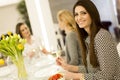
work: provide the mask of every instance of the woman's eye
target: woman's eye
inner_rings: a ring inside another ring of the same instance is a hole
[[[24,29],[27,30],[27,27]]]
[[[24,28],[23,30],[20,31],[24,32]]]
[[[75,15],[73,16],[84,15],[88,13],[84,11],[81,11],[79,15],[79,13],[75,13]]]
[[[83,15],[87,14],[87,12],[81,12],[82,16]]]
[[[78,14],[76,12],[74,16],[77,16]]]

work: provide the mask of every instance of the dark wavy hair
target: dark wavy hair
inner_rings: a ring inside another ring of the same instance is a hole
[[[92,1],[88,0],[78,0],[74,6],[73,9],[73,14],[75,17],[75,9],[77,6],[81,6],[85,8],[89,15],[90,15],[92,22],[90,26],[90,34],[91,32],[90,38],[90,42],[89,46],[90,52],[89,51],[90,55],[90,64],[94,67],[100,66],[99,65],[99,61],[98,63],[97,57],[95,53],[94,44],[94,39],[96,35],[100,29],[103,25],[101,23],[100,16],[98,11],[96,7]],[[85,40],[88,35],[88,34],[83,28],[79,28],[78,24],[77,27],[76,27],[79,38],[81,49],[81,54],[83,61],[84,65],[87,66],[86,55],[87,50],[85,42]]]
[[[23,22],[21,22],[17,24],[16,27],[16,33],[19,34],[23,39],[22,33],[21,35],[20,27],[26,23]]]

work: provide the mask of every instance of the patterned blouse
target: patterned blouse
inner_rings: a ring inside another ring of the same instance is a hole
[[[120,58],[117,52],[117,51],[116,47],[115,42],[110,33],[107,31],[103,29],[100,29],[100,30],[97,34],[95,38],[95,42],[94,47],[95,45],[95,50],[98,60],[100,66],[96,68],[93,68],[91,64],[90,65],[89,56],[89,49],[88,47],[87,61],[88,67],[87,65],[88,74],[87,72],[86,74],[84,66],[79,66],[79,72],[84,72],[84,74],[85,80],[120,80]],[[89,45],[90,40],[89,42],[89,36],[86,40],[86,41]]]

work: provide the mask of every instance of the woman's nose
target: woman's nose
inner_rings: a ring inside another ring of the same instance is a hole
[[[81,20],[82,18],[82,16],[80,15],[78,15],[78,20]]]

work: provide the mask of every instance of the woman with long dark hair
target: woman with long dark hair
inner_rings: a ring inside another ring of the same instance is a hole
[[[80,45],[82,59],[84,66],[75,66],[66,64],[61,58],[58,58],[57,61],[58,64],[68,71],[68,72],[65,72],[65,78],[68,79],[92,80],[120,80],[120,60],[119,56],[117,52],[116,46],[111,34],[106,30],[102,28],[103,26],[101,23],[99,13],[96,7],[93,3],[92,1],[88,0],[80,0],[74,5],[73,12],[77,25],[76,29],[78,34]],[[78,73],[73,73],[73,72],[77,72]],[[70,70],[72,72],[69,72]]]

